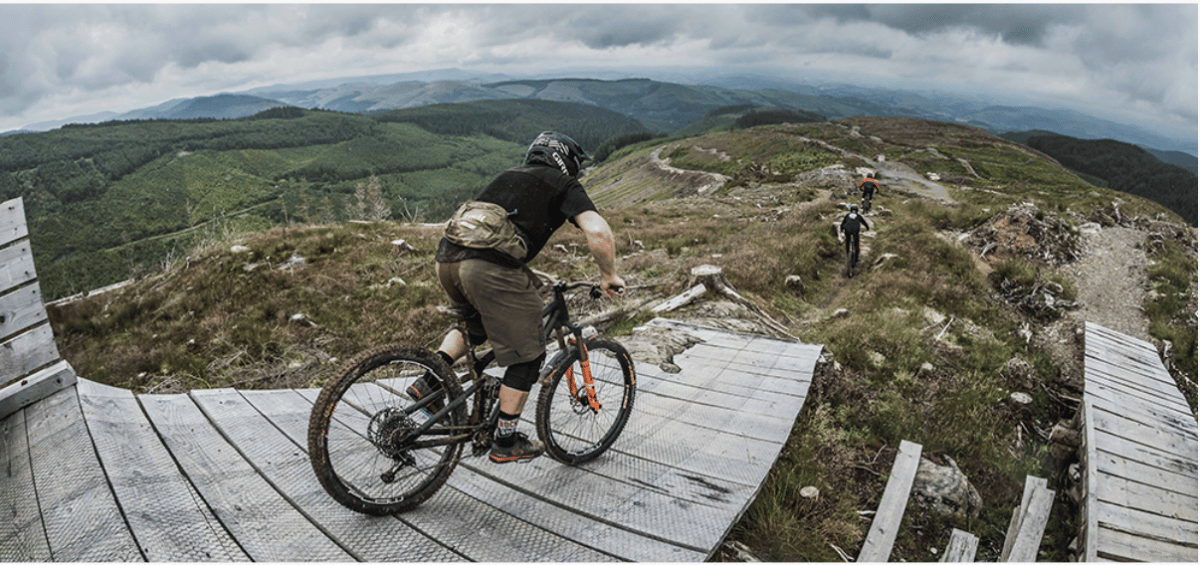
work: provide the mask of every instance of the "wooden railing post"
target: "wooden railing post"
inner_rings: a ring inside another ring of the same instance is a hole
[[[0,419],[59,390],[74,385],[76,381],[75,372],[59,354],[44,305],[35,270],[22,199],[18,198],[0,204]]]

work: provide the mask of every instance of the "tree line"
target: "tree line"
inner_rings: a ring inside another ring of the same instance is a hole
[[[168,253],[181,253],[195,238],[173,236],[199,227],[238,224],[261,229],[288,222],[332,222],[369,216],[440,221],[496,174],[518,163],[527,143],[541,131],[552,128],[569,134],[591,150],[610,139],[646,130],[638,121],[594,106],[539,100],[517,100],[451,104],[369,114],[355,114],[284,107],[237,119],[137,120],[71,125],[56,130],[0,137],[0,199],[23,197],[44,294],[51,299],[126,279],[137,267],[157,264]]]
[[[1141,147],[1109,139],[1097,140],[1086,140],[1060,135],[1030,136],[1027,145],[1053,158],[1068,169],[1101,179],[1112,189],[1147,198],[1177,213],[1191,225],[1197,226],[1197,176],[1186,169],[1163,162]]]

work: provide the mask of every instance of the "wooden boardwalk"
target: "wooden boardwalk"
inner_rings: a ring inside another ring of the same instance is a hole
[[[1084,487],[1082,510],[1080,561],[1197,562],[1197,420],[1151,344],[1088,322],[1085,330],[1085,386],[1082,412]]]
[[[705,340],[674,358],[682,373],[667,375],[654,366],[637,363],[638,390],[633,417],[612,451],[588,465],[570,468],[545,457],[528,464],[496,466],[481,458],[466,458],[443,489],[419,509],[393,517],[367,517],[339,507],[318,485],[307,458],[306,428],[315,390],[208,390],[176,395],[139,395],[79,378],[79,382],[0,421],[0,561],[489,561],[703,561],[711,555],[754,498],[787,439],[806,396],[821,346],[658,320],[649,325],[669,326]]]

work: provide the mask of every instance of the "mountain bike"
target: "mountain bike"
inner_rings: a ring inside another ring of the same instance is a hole
[[[857,239],[858,235],[852,236],[856,239],[852,242],[849,240],[853,237],[848,233],[844,235],[847,239],[847,260],[845,273],[848,278],[852,278],[855,273],[855,269],[859,263],[861,242]]]
[[[472,456],[482,456],[490,450],[499,414],[500,379],[485,371],[496,358],[491,349],[478,356],[474,348],[468,348],[465,374],[459,376],[437,355],[419,348],[396,345],[369,350],[348,362],[341,374],[322,387],[311,413],[308,432],[310,461],[321,485],[337,502],[357,512],[384,516],[412,509],[433,496],[446,482],[460,460],[464,446],[469,444]],[[595,459],[613,446],[632,413],[636,389],[634,366],[627,351],[616,341],[598,336],[584,337],[582,327],[570,319],[565,292],[590,285],[593,299],[601,294],[598,286],[585,282],[553,284],[553,296],[543,310],[542,337],[557,340],[560,349],[540,372],[535,427],[551,458],[575,466]],[[417,401],[405,394],[410,384],[429,375],[441,385]],[[457,326],[465,333],[466,321],[460,315]]]
[[[861,209],[864,216],[870,210],[873,197],[868,195],[863,195],[861,202]]]

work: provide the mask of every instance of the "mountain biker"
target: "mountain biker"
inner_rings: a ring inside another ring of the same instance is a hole
[[[859,186],[859,189],[862,195],[864,201],[864,205],[868,206],[874,195],[879,189],[878,183],[874,177],[874,173],[868,173]]]
[[[858,214],[858,206],[853,204],[850,207],[850,212],[843,219],[840,225],[841,232],[845,234],[845,243],[847,255],[851,253],[853,248],[855,259],[852,267],[857,265],[860,254],[860,229],[870,230],[870,226],[862,215]]]
[[[469,242],[454,243],[453,217],[436,252],[438,278],[455,308],[467,314],[468,336],[470,347],[490,339],[499,366],[506,368],[499,394],[500,416],[490,457],[493,462],[504,463],[535,458],[545,451],[542,443],[516,431],[518,421],[546,354],[540,331],[543,304],[536,290],[541,284],[526,266],[542,249],[556,230],[568,220],[584,232],[590,251],[601,273],[600,290],[613,295],[625,286],[615,269],[615,245],[611,228],[599,213],[577,178],[583,161],[590,158],[578,143],[560,132],[541,132],[529,147],[523,165],[502,172],[470,202],[498,204],[515,229],[517,244],[524,252],[507,253],[498,248],[471,247]],[[436,353],[449,365],[467,352],[468,342],[456,328],[446,335]],[[423,397],[441,385],[432,379],[419,379],[406,392],[415,399]]]

